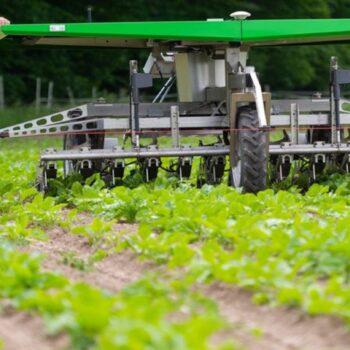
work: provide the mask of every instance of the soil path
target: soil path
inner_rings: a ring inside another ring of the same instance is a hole
[[[219,283],[215,283],[204,288],[205,294],[214,299],[217,303],[222,314],[231,325],[233,330],[221,335],[227,337],[232,337],[244,345],[247,349],[254,350],[350,350],[350,334],[349,330],[341,320],[332,317],[324,316],[311,317],[296,309],[278,308],[272,308],[268,306],[262,306],[253,304],[251,300],[251,294],[236,287]],[[253,336],[252,330],[259,329],[261,332],[261,337]]]
[[[69,340],[67,336],[61,335],[54,337],[49,337],[45,334],[43,322],[39,317],[31,315],[27,313],[19,313],[8,309],[0,314],[0,338],[4,346],[3,350],[44,350],[63,349],[67,349],[69,344]]]
[[[108,290],[112,292],[118,292],[127,285],[139,279],[147,272],[154,268],[153,264],[146,262],[141,262],[135,255],[130,252],[125,251],[109,255],[102,260],[94,263],[91,271],[82,271],[63,263],[63,257],[66,252],[72,253],[78,258],[87,261],[94,251],[87,243],[85,238],[80,236],[68,233],[59,228],[50,230],[49,235],[50,239],[45,242],[40,241],[34,242],[26,248],[27,251],[43,253],[47,256],[43,263],[43,267],[48,270],[57,272],[66,276],[73,281],[83,281],[94,286]],[[127,230],[132,233],[136,230],[135,225],[117,224],[114,230],[123,231]]]
[[[84,281],[94,286],[108,290],[116,293],[129,284],[139,279],[145,272],[153,269],[154,265],[146,262],[142,262],[129,252],[123,252],[109,255],[101,261],[95,263],[91,271],[80,271],[79,269],[63,264],[63,254],[69,252],[75,252],[77,258],[86,259],[93,253],[93,249],[88,245],[84,237],[79,236],[68,233],[59,228],[55,228],[48,231],[49,241],[36,241],[23,248],[25,251],[45,254],[46,258],[43,263],[44,269],[56,272],[64,275],[73,281]],[[4,350],[26,350],[30,349],[41,350],[50,350],[67,349],[69,344],[69,340],[67,336],[62,335],[58,337],[48,337],[45,333],[45,328],[40,318],[31,314],[16,312],[5,308],[4,312],[0,313],[0,339],[4,344]],[[136,229],[135,225],[116,224],[115,229],[122,231],[129,230],[132,234]],[[79,224],[90,223],[91,219],[84,216]]]

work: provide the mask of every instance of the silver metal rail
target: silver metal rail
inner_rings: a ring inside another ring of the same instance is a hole
[[[16,137],[46,135],[60,135],[67,133],[115,131],[124,132],[130,129],[129,104],[92,103],[67,110],[8,127],[0,130],[0,137]],[[178,128],[181,135],[198,134],[200,130],[215,134],[220,130],[229,128],[229,122],[226,115],[218,112],[217,106],[207,103],[169,103],[144,103],[139,105],[139,123],[140,133],[150,131],[161,134],[174,128],[171,121],[171,108],[175,106],[178,108]],[[328,127],[331,123],[328,99],[308,100],[281,100],[273,101],[272,113],[269,125],[273,128],[293,128],[297,127],[300,131],[311,125]],[[340,115],[340,126],[350,126],[350,114],[343,111]],[[293,111],[298,110],[297,116]],[[292,112],[290,106],[294,106]]]
[[[219,145],[214,146],[191,147],[163,148],[158,148],[154,146],[147,148],[139,148],[123,149],[118,147],[114,149],[105,149],[91,150],[87,149],[58,151],[50,149],[41,154],[41,161],[56,161],[60,160],[111,159],[136,158],[163,157],[181,157],[204,156],[216,156],[229,154],[229,146]],[[282,155],[284,154],[293,155],[328,154],[343,153],[341,154],[350,153],[350,144],[346,144],[334,145],[330,144],[314,145],[295,145],[282,143],[281,145],[270,145],[270,155]]]
[[[310,144],[298,145],[294,145],[284,143],[280,145],[270,145],[269,150],[270,154],[277,155],[289,154],[292,155],[300,155],[321,154],[329,154],[346,153],[350,153],[350,144],[330,144],[314,145]]]
[[[66,160],[105,159],[141,158],[158,157],[179,157],[204,156],[209,155],[214,156],[221,155],[225,155],[229,153],[229,146],[221,146],[185,147],[177,148],[163,148],[163,149],[154,147],[144,148],[123,149],[119,148],[108,150],[104,149],[98,150],[90,150],[86,149],[78,150],[70,150],[62,151],[48,150],[41,154],[41,160],[46,161]]]
[[[40,127],[9,131],[6,129],[0,132],[4,137],[9,137],[13,138],[26,136],[49,135],[62,135],[62,133],[97,132],[107,131],[124,132],[130,129],[128,118],[94,118],[81,121],[70,121],[66,123],[56,123]],[[211,116],[204,115],[200,116],[179,116],[179,131],[184,135],[198,134],[200,129],[208,134],[212,133],[216,134],[216,130],[229,129],[229,124],[225,116]],[[140,118],[140,134],[151,130],[155,133],[164,134],[164,130],[171,130],[171,116],[155,118],[151,117],[144,117]],[[311,125],[322,127],[329,126],[329,115],[325,114],[300,114],[298,121],[299,130]],[[290,128],[292,119],[290,115],[272,115],[270,123],[271,128]],[[347,125],[350,126],[350,114],[340,114],[340,121],[343,126]]]

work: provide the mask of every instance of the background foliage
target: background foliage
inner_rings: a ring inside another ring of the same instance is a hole
[[[0,13],[16,23],[79,22],[86,22],[86,7],[93,6],[93,21],[176,20],[193,20],[214,17],[227,18],[232,11],[242,9],[252,12],[254,18],[323,18],[350,17],[350,8],[347,0],[296,0],[292,2],[287,0],[252,0],[248,2],[237,0],[193,1],[181,0],[154,0],[150,1],[140,0],[127,1],[107,0],[94,1],[78,0],[74,1],[62,0],[1,0]],[[71,86],[77,98],[89,96],[92,86],[97,86],[99,91],[117,93],[128,85],[127,72],[129,59],[146,57],[147,53],[136,50],[112,49],[52,49],[42,48],[22,49],[10,47],[1,47],[0,74],[5,76],[7,102],[33,102],[34,96],[35,77],[39,76],[55,82],[55,97],[67,97],[66,87]],[[277,48],[258,48],[251,51],[250,60],[257,68],[261,75],[262,82],[271,86],[271,90],[326,90],[328,81],[328,63],[331,55],[338,55],[343,66],[350,66],[350,52],[345,44],[336,46],[328,45]]]

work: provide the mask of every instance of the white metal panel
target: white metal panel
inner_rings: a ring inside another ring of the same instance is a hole
[[[202,52],[197,53],[180,53],[176,54],[175,59],[178,93],[180,102],[192,102],[205,101],[205,90],[209,87],[225,87],[225,64],[224,60],[214,60],[206,54]]]

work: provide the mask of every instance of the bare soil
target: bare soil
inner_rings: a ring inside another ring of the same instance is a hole
[[[24,250],[30,252],[44,253],[46,257],[43,263],[44,269],[57,272],[66,276],[71,280],[76,281],[84,281],[94,286],[108,290],[116,293],[129,284],[139,279],[145,272],[153,269],[154,265],[138,260],[136,256],[129,252],[123,252],[109,255],[101,261],[95,263],[91,271],[81,271],[76,268],[63,264],[63,254],[67,252],[75,252],[77,257],[83,259],[87,259],[93,253],[93,249],[87,243],[85,238],[80,236],[74,235],[66,232],[60,228],[55,228],[48,231],[49,241],[36,241],[25,247]],[[45,334],[45,328],[41,319],[37,316],[27,313],[16,312],[6,308],[0,315],[0,338],[4,343],[4,350],[50,350],[67,349],[69,344],[68,336],[63,335],[56,337],[50,337]],[[135,232],[136,228],[135,225],[118,224],[114,226],[116,230]],[[83,224],[89,219],[84,216],[79,224]]]
[[[251,350],[350,350],[350,334],[349,330],[342,321],[336,318],[325,316],[310,316],[297,309],[285,308],[281,307],[275,308],[253,304],[251,300],[253,296],[248,292],[233,286],[225,285],[221,283],[215,283],[204,288],[205,294],[215,300],[218,304],[221,313],[232,326],[232,330],[226,332],[220,335],[223,337],[232,337]],[[253,334],[258,330],[262,332],[258,336]]]
[[[118,253],[110,254],[102,260],[94,263],[91,271],[82,271],[76,268],[63,263],[63,255],[68,252],[75,253],[78,258],[86,261],[93,254],[94,250],[86,241],[84,237],[67,233],[58,227],[49,231],[49,235],[50,239],[46,242],[39,241],[33,242],[30,246],[26,247],[27,251],[44,253],[47,256],[43,263],[43,267],[48,270],[53,271],[66,276],[73,281],[83,281],[97,287],[105,289],[115,293],[118,292],[127,285],[141,278],[144,273],[153,269],[154,265],[147,262],[141,262],[135,255],[130,252],[125,251]],[[135,232],[135,225],[117,224],[114,229],[121,231],[127,229],[131,232]]]
[[[342,321],[331,317],[310,317],[299,310],[284,308],[274,308],[256,305],[251,302],[251,294],[236,287],[226,285],[219,283],[215,283],[209,286],[201,287],[207,295],[216,301],[222,314],[227,320],[230,326],[228,330],[220,333],[212,339],[215,343],[228,338],[232,338],[249,350],[350,350],[350,333]],[[38,241],[30,244],[24,250],[46,254],[44,268],[64,275],[75,281],[84,281],[90,284],[113,292],[117,292],[127,285],[139,279],[146,272],[157,268],[153,263],[142,262],[131,252],[124,252],[110,254],[100,262],[95,263],[92,270],[82,271],[62,263],[64,252],[75,252],[78,258],[87,259],[93,252],[93,248],[88,245],[85,238],[65,232],[60,228],[56,228],[49,231],[49,240],[45,242]],[[42,322],[38,317],[28,314],[8,311],[0,315],[0,337],[5,341],[5,350],[24,350],[31,349],[40,350],[49,349],[56,350],[65,348],[69,340],[64,336],[54,338],[46,336]],[[137,229],[137,225],[117,224],[115,230],[126,231],[133,235]],[[86,214],[81,217],[80,225],[91,221],[91,216]],[[260,330],[261,336],[253,335]]]
[[[39,317],[28,313],[22,313],[16,312],[10,309],[5,309],[0,315],[0,338],[4,344],[4,350],[43,350],[64,349],[68,349],[69,344],[69,340],[67,336],[62,334],[54,337],[49,337],[45,334],[43,322]]]

